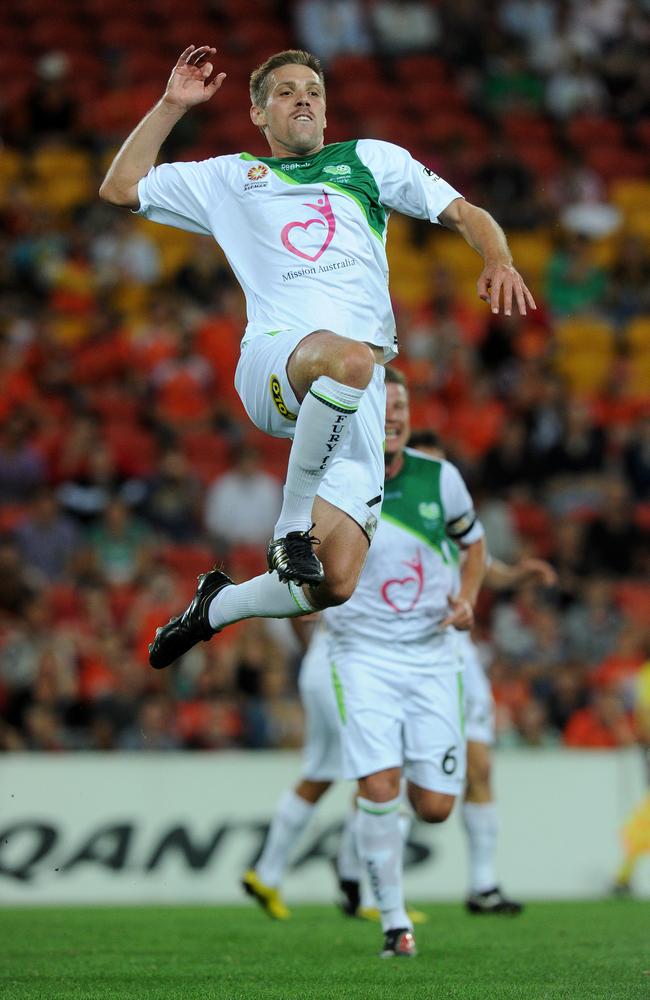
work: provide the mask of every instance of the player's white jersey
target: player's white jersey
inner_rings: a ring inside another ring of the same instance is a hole
[[[448,597],[458,592],[460,580],[458,549],[449,534],[469,544],[483,537],[483,529],[475,517],[471,498],[458,470],[448,461],[434,459],[406,448],[402,468],[397,476],[386,480],[384,502],[378,527],[358,584],[351,599],[341,606],[327,609],[323,614],[330,634],[337,646],[359,644],[376,648],[383,658],[392,658],[399,647],[399,657],[438,673],[459,669],[450,659],[439,656],[441,634],[440,623],[449,613]]]
[[[309,158],[255,157],[246,153],[222,156],[198,162],[164,164],[151,169],[138,185],[139,213],[150,220],[214,237],[222,248],[246,296],[248,323],[243,341],[288,330],[332,329],[337,334],[383,346],[388,359],[396,353],[395,323],[388,291],[388,269],[385,248],[388,217],[392,210],[436,223],[441,212],[460,195],[445,181],[411,157],[405,149],[383,141],[363,139],[329,145]]]

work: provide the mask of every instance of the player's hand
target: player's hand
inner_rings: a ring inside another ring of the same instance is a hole
[[[459,596],[449,595],[448,602],[450,609],[450,613],[441,623],[441,627],[451,626],[460,631],[467,631],[471,629],[474,623],[474,613],[471,603],[466,599]]]
[[[210,99],[221,86],[226,76],[222,71],[212,78],[214,67],[212,60],[217,51],[214,47],[189,45],[181,54],[171,73],[163,98],[166,104],[185,110]]]
[[[522,316],[527,314],[527,308],[536,309],[536,304],[531,293],[525,284],[521,276],[511,263],[486,263],[477,283],[478,295],[484,301],[489,303],[493,314],[499,314],[501,307],[501,295],[503,303],[503,311],[506,316],[510,316],[512,312],[513,298]]]
[[[558,580],[557,573],[552,565],[543,560],[535,558],[525,558],[519,564],[519,569],[526,579],[535,581],[545,587],[552,587],[556,585]]]

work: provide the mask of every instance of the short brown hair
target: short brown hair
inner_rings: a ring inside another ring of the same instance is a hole
[[[260,108],[264,107],[268,98],[268,78],[274,70],[284,65],[293,64],[306,66],[315,71],[324,87],[324,75],[320,61],[317,57],[307,51],[289,49],[271,56],[251,73],[249,84],[250,93],[252,104]]]
[[[399,369],[391,365],[387,365],[385,368],[385,382],[402,385],[408,392],[408,383],[405,374]]]

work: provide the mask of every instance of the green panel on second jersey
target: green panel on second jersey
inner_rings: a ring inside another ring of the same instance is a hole
[[[440,484],[442,464],[438,461],[427,457],[421,457],[409,451],[404,451],[404,462],[399,474],[386,482],[381,517],[415,535],[439,552],[446,562],[458,560],[458,548],[446,535],[446,520],[441,493]]]

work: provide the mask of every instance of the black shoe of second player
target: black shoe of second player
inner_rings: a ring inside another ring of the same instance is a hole
[[[412,958],[417,955],[417,951],[413,931],[409,928],[399,928],[386,931],[384,935],[384,945],[382,950],[379,954],[381,958],[391,958],[395,957],[408,958]]]
[[[208,615],[209,605],[213,597],[226,586],[234,584],[232,580],[223,572],[215,568],[208,572],[199,576],[197,589],[193,600],[181,615],[173,618],[165,625],[157,629],[153,642],[149,646],[149,663],[156,669],[161,669],[172,663],[200,641],[208,641],[217,631],[210,626]]]
[[[320,544],[320,540],[310,534],[310,530],[289,532],[285,537],[271,540],[268,547],[267,560],[269,573],[276,571],[280,580],[287,583],[319,585],[324,579],[324,571],[320,561],[313,551],[313,546]]]
[[[498,886],[494,888],[484,892],[471,894],[466,901],[466,907],[469,912],[475,914],[486,914],[517,915],[523,911],[523,904],[514,901],[506,897]]]

